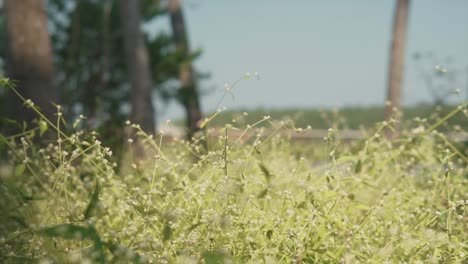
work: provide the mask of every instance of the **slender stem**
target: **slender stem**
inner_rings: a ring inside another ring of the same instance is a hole
[[[228,174],[228,167],[227,152],[227,148],[228,132],[228,126],[226,126],[225,129],[224,147],[224,163],[225,161],[224,168],[224,173],[226,177]]]

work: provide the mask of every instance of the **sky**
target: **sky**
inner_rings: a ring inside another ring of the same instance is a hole
[[[281,108],[336,108],[361,105],[379,105],[385,101],[388,62],[395,1],[385,0],[362,0],[358,1],[342,0],[298,0],[290,1],[268,0],[185,0],[184,5],[185,17],[189,33],[191,49],[203,49],[203,55],[196,61],[195,66],[198,71],[210,73],[211,77],[200,84],[206,93],[202,98],[202,107],[205,112],[212,111],[219,107],[230,109]],[[468,84],[468,1],[464,0],[411,0],[407,39],[403,102],[406,106],[431,101],[432,97],[420,75],[421,71],[431,74],[436,64],[454,73],[453,90],[460,89],[462,94],[452,96],[452,101],[459,102],[467,99]],[[165,108],[158,102],[159,122],[184,116],[181,107],[174,103]],[[224,83],[230,84],[243,76],[247,72],[259,74],[260,79],[252,78],[247,81],[242,81],[232,89],[234,100],[229,95],[220,102],[224,92]],[[156,21],[148,27],[150,31],[169,30],[168,19]],[[415,53],[432,54],[436,59],[414,60]]]

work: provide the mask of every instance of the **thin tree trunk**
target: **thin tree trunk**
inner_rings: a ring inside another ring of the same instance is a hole
[[[47,26],[47,17],[44,0],[6,0],[4,4],[6,20],[7,44],[7,73],[9,78],[18,81],[17,88],[21,95],[28,99],[31,99],[34,103],[48,119],[53,120],[56,109],[50,102],[58,102],[58,94],[53,80],[54,72],[51,43]],[[14,119],[30,122],[39,116],[31,110],[23,107],[23,103],[14,93],[9,93],[9,97],[6,101],[6,112],[8,116]]]
[[[141,126],[142,130],[150,134],[154,134],[155,130],[155,115],[152,103],[152,92],[151,94],[152,82],[147,49],[145,45],[144,37],[140,23],[141,22],[139,0],[121,0],[119,5],[121,20],[123,28],[127,65],[129,76],[131,83],[131,121]],[[135,156],[142,156],[142,148],[137,146],[139,149]]]
[[[410,0],[397,0],[394,22],[389,68],[387,94],[387,103],[385,107],[384,116],[385,120],[389,121],[392,117],[396,119],[395,128],[396,132],[387,131],[387,135],[391,138],[395,137],[399,134],[401,118],[401,113],[397,113],[401,111],[402,92],[402,88],[404,69],[405,47],[406,40],[407,24],[409,13],[409,5]]]
[[[181,84],[181,92],[180,90],[181,100],[186,112],[186,119],[188,131],[188,138],[192,138],[193,134],[200,130],[200,121],[202,118],[202,114],[199,99],[199,95],[194,72],[191,61],[188,60],[190,52],[189,44],[185,22],[180,0],[169,0],[169,7],[170,17],[173,35],[173,39],[177,49],[187,61],[185,61],[180,65],[179,76]]]

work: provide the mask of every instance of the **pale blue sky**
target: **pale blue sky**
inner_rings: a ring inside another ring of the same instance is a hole
[[[375,105],[384,103],[389,50],[395,1],[385,0],[294,0],[290,1],[268,0],[186,0],[184,9],[192,48],[200,48],[204,50],[202,57],[196,62],[196,69],[211,73],[211,78],[203,83],[203,87],[213,87],[217,90],[202,98],[203,111],[213,110],[223,93],[224,83],[231,83],[247,72],[258,72],[262,79],[242,82],[234,89],[235,101],[227,97],[221,105],[229,108],[256,107],[274,108],[287,107],[340,107],[352,105]],[[458,72],[456,85],[462,92],[457,101],[465,99],[468,87],[468,0],[415,0],[411,3],[406,58],[404,101],[405,105],[432,100],[430,95],[417,73],[417,65],[413,58],[414,52],[431,52],[442,59],[452,57],[452,63],[445,65],[441,59],[441,65]],[[159,121],[182,116],[181,108],[173,104],[164,111],[160,110]],[[161,20],[155,23],[154,30],[168,29],[167,21]]]

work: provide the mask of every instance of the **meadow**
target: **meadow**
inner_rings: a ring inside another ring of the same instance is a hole
[[[64,131],[59,106],[56,120],[45,120],[30,101],[24,103],[38,112],[38,124],[17,135],[0,135],[0,148],[3,154],[0,167],[0,260],[4,263],[466,263],[468,259],[468,180],[466,143],[450,142],[442,128],[456,115],[467,117],[466,104],[452,108],[448,115],[414,119],[406,125],[401,136],[390,142],[383,134],[394,125],[390,122],[378,122],[366,129],[365,139],[342,143],[336,136],[337,130],[332,124],[327,136],[320,142],[295,142],[287,135],[274,132],[287,129],[295,133],[305,133],[310,128],[265,116],[248,125],[225,123],[222,128],[215,128],[220,136],[206,141],[203,135],[192,141],[181,140],[166,141],[163,135],[152,136],[143,132],[137,124],[121,124],[137,132],[126,144],[129,149],[138,141],[144,144],[146,159],[135,160],[130,151],[118,160],[97,132],[84,130],[80,125],[84,117],[80,117]],[[247,140],[229,137],[229,130],[248,131],[252,136]],[[216,117],[204,124],[208,130]]]
[[[327,129],[331,127],[338,129],[351,129],[356,130],[363,129],[365,130],[373,128],[375,124],[384,120],[384,107],[380,106],[350,106],[346,107],[333,109],[328,108],[316,109],[290,108],[273,109],[249,108],[226,111],[212,122],[212,126],[223,126],[234,121],[239,125],[244,126],[248,124],[252,124],[268,115],[273,119],[277,121],[293,121],[294,125],[298,127],[305,127],[310,126],[314,129]],[[437,120],[442,118],[451,112],[457,105],[452,103],[443,105],[425,104],[422,103],[415,105],[403,107],[403,121],[409,127],[412,125],[415,118]],[[466,131],[468,128],[468,122],[466,122],[466,117],[461,111],[446,121],[445,123],[438,127],[438,130],[446,132],[461,130]],[[178,121],[177,124],[182,124],[182,121]]]

